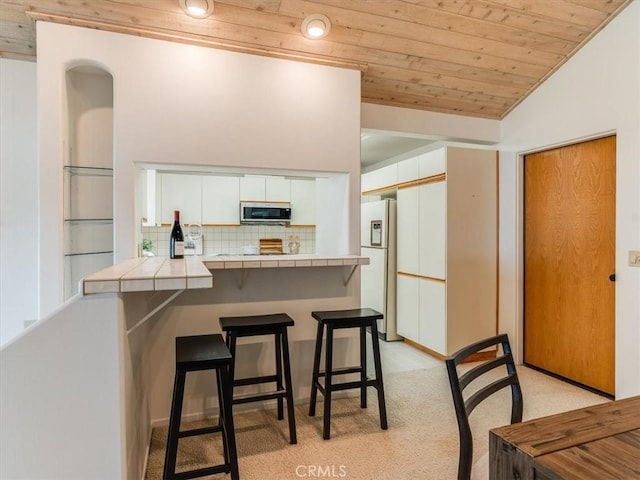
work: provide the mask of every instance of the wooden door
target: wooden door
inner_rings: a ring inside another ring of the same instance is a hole
[[[524,159],[524,358],[526,363],[609,394],[614,394],[615,353],[614,284],[610,277],[615,271],[615,170],[616,136],[596,140],[528,155]]]

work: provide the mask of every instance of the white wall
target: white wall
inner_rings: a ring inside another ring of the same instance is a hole
[[[403,134],[411,134],[436,140],[444,140],[452,142],[461,142],[491,145],[500,141],[500,121],[477,118],[411,109],[363,103],[361,107],[361,118],[362,128],[388,132],[399,132]]]
[[[114,79],[115,261],[136,255],[135,235],[140,219],[135,218],[135,181],[134,162],[143,162],[335,172],[350,174],[348,216],[357,219],[359,200],[360,71],[356,71],[268,58],[75,27],[38,22],[38,92],[39,98],[41,206],[40,223],[42,230],[49,232],[46,242],[41,242],[41,281],[41,314],[58,305],[62,297],[58,285],[62,266],[56,260],[61,250],[59,195],[64,132],[61,111],[65,69],[80,64],[96,65],[111,73]],[[348,232],[336,231],[331,250],[340,254],[345,237],[351,253],[358,252],[359,231],[354,221]]]
[[[36,63],[0,58],[0,345],[4,345],[23,330],[25,321],[37,319],[38,292],[34,287],[37,283],[38,202],[37,169],[37,151],[36,122],[37,114],[36,91]]]
[[[640,275],[640,268],[628,267],[627,250],[640,249],[640,28],[640,2],[632,2],[622,13],[502,121],[500,173],[501,199],[500,204],[501,238],[500,249],[501,303],[500,308],[501,330],[509,331],[521,346],[522,298],[521,258],[522,236],[521,216],[522,206],[521,154],[563,144],[571,143],[608,133],[617,134],[616,238],[616,396],[621,398],[640,393]]]
[[[73,297],[59,310],[32,326],[0,350],[0,478],[15,480],[53,479],[80,480],[109,480],[125,478],[120,419],[121,400],[120,367],[118,332],[117,295],[97,295],[92,297]]]

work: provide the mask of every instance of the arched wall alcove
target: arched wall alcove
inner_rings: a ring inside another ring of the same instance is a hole
[[[76,294],[80,278],[114,263],[113,182],[113,76],[103,68],[92,64],[76,64],[67,69],[65,75],[67,116],[63,158],[64,180],[63,194],[64,206],[63,212],[64,260],[64,300]]]

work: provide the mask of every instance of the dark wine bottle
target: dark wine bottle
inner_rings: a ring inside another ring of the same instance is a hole
[[[170,259],[182,259],[184,255],[184,237],[182,229],[180,223],[180,212],[176,210],[174,213],[174,223],[171,231],[170,238],[170,243],[169,247],[170,251]]]

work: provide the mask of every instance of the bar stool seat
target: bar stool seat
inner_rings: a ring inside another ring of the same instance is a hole
[[[310,313],[318,322],[315,348],[309,416],[315,416],[317,397],[318,390],[324,395],[323,439],[330,439],[331,397],[332,392],[350,389],[360,388],[361,408],[367,408],[367,387],[371,386],[377,389],[381,428],[386,430],[388,426],[387,421],[377,325],[377,320],[384,318],[383,314],[371,308],[361,308],[357,309],[324,311],[314,311]],[[333,368],[333,333],[335,329],[360,328],[360,365],[352,367]],[[375,375],[373,379],[367,377],[366,344],[366,337],[367,327],[371,330]],[[334,382],[333,375],[360,373],[360,379],[355,381],[338,383]],[[320,364],[323,336],[326,325],[327,335],[325,350],[325,370],[320,372]],[[324,377],[324,384],[320,383],[320,377]]]
[[[252,393],[241,395],[233,395],[232,404],[241,404],[274,399],[277,399],[277,418],[281,421],[284,417],[283,402],[286,398],[290,440],[291,445],[297,443],[289,350],[287,329],[294,325],[294,320],[285,313],[277,313],[264,315],[221,317],[219,323],[222,331],[226,333],[226,343],[234,359],[230,371],[234,386],[243,386],[267,383],[275,383],[275,390],[270,392]],[[236,347],[238,338],[243,337],[261,335],[273,335],[275,340],[275,361],[276,373],[272,375],[266,375],[237,379],[235,375]]]
[[[230,473],[231,480],[238,480],[239,476],[235,435],[232,412],[232,378],[230,374],[233,357],[220,334],[180,337],[175,339],[176,370],[163,474],[163,480],[188,479],[220,473]],[[185,383],[187,373],[202,370],[216,370],[218,400],[219,404],[219,422],[216,426],[180,431],[181,417]],[[224,464],[189,471],[175,472],[179,438],[213,433],[221,432],[224,455]]]

